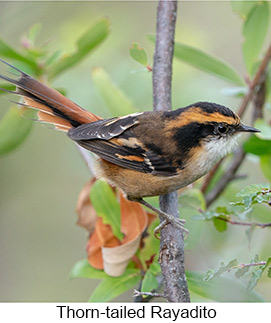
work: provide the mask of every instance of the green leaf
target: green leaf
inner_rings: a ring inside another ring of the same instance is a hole
[[[193,217],[197,219],[212,220],[217,217],[220,217],[229,218],[229,215],[232,213],[225,207],[218,207],[214,210],[216,211],[209,211],[203,212]]]
[[[244,208],[248,210],[249,209],[251,208],[252,204],[255,204],[268,203],[269,200],[271,196],[271,193],[269,192],[270,188],[266,185],[262,185],[254,184],[252,185],[247,187],[242,190],[238,193],[235,195],[238,197],[242,197],[241,201],[231,203],[231,204],[236,205],[244,205]]]
[[[86,54],[99,44],[108,36],[110,27],[110,22],[107,18],[103,18],[98,21],[92,26],[79,38],[77,42],[78,50],[84,55]]]
[[[264,140],[271,140],[271,126],[266,123],[264,119],[257,119],[254,125],[255,127],[256,128],[260,130],[261,132],[257,134],[257,137]]]
[[[141,289],[142,292],[150,292],[158,288],[158,282],[156,276],[150,271],[152,270],[147,270],[143,279]]]
[[[224,216],[220,216],[218,217],[214,217],[212,220],[214,225],[217,230],[217,231],[222,232],[226,231],[228,227],[228,225],[227,221],[221,220],[219,219],[224,218],[228,219],[227,218],[229,217]]]
[[[212,211],[200,212],[202,213],[197,215],[193,217],[197,219],[213,220],[212,221],[216,229],[220,232],[222,232],[226,230],[228,226],[227,221],[222,220],[225,219],[230,219],[230,216],[231,212],[225,207],[218,207],[214,210],[216,211]]]
[[[134,60],[143,65],[146,66],[148,62],[148,58],[146,53],[144,49],[139,47],[138,43],[133,43],[132,47],[130,49],[130,55]]]
[[[237,71],[227,63],[203,51],[187,45],[176,42],[174,49],[174,56],[180,60],[198,69],[214,75],[223,79],[231,83],[242,86],[246,84]],[[155,38],[153,35],[149,35],[149,39],[155,43]]]
[[[205,282],[210,280],[218,277],[225,272],[226,272],[233,268],[234,267],[236,267],[238,263],[237,260],[238,259],[233,259],[227,264],[226,265],[223,261],[221,264],[219,268],[213,270],[209,269],[203,278]]]
[[[108,74],[101,68],[95,68],[92,72],[92,77],[94,85],[101,98],[109,111],[111,115],[117,116],[129,114],[136,112],[136,109],[129,98],[115,85]]]
[[[12,151],[21,145],[29,134],[34,122],[28,119],[33,117],[33,111],[29,110],[21,109],[16,108],[18,107],[11,107],[6,113],[2,119],[0,123],[0,155],[3,155]]]
[[[263,272],[267,269],[267,277],[271,278],[270,277],[270,268],[267,268],[270,266],[271,262],[271,258],[270,256],[267,260],[265,265],[264,266],[260,266],[259,271],[262,271],[260,272],[256,272],[249,283],[249,284],[248,288],[250,289],[254,288],[257,283]]]
[[[108,277],[108,275],[102,270],[95,269],[95,268],[90,265],[87,259],[83,259],[79,261],[73,266],[73,267],[70,273],[70,279],[77,278],[83,278],[102,279]]]
[[[92,187],[90,195],[91,202],[96,211],[98,216],[102,217],[104,224],[109,224],[111,227],[115,236],[120,240],[123,238],[123,234],[121,232],[121,221],[120,206],[114,193],[110,186],[102,180],[98,180]]]
[[[110,23],[108,19],[103,18],[99,20],[84,33],[78,40],[76,44],[77,48],[75,52],[71,54],[65,56],[51,67],[49,71],[49,78],[53,78],[80,62],[84,58],[92,51],[108,36],[110,27]]]
[[[140,279],[140,269],[126,269],[125,273],[119,277],[108,277],[103,280],[98,286],[90,297],[89,302],[107,302],[113,299],[135,286]]]
[[[261,169],[264,175],[268,180],[270,183],[271,181],[271,155],[264,155],[260,157],[260,163]]]
[[[266,270],[269,266],[271,263],[271,257],[269,257],[266,261],[266,263],[263,269],[264,270]]]
[[[161,267],[158,261],[159,261],[158,258],[159,258],[158,253],[154,260],[152,264],[150,265],[149,269],[152,274],[156,276],[161,273]]]
[[[212,211],[205,211],[207,212],[200,213],[192,216],[192,219],[197,220],[209,220],[214,218],[215,217],[220,216],[216,213],[218,212]]]
[[[179,59],[192,66],[198,69],[223,79],[228,82],[239,85],[245,85],[243,80],[236,70],[227,63],[203,51],[184,44],[176,43],[175,45],[174,56]]]
[[[223,206],[219,206],[216,208],[216,212],[220,215],[218,216],[225,215],[230,215],[231,213],[228,209],[227,207]]]
[[[227,63],[203,51],[187,45],[179,43],[175,43],[174,56],[178,59],[198,69],[214,75],[227,81],[234,84],[242,86],[246,84],[236,70]],[[153,36],[148,37],[153,41],[155,41],[155,37]]]
[[[207,282],[203,280],[202,274],[189,271],[186,271],[187,278],[189,290],[191,292],[192,300],[193,302],[193,296],[196,295],[208,300],[220,302],[263,302],[264,300],[261,296],[254,291],[248,291],[246,287],[243,283],[238,280],[225,277],[218,277],[217,279],[213,280]]]
[[[252,290],[257,284],[262,275],[263,271],[262,268],[258,268],[260,269],[257,269],[253,271],[250,279],[248,285],[248,290]]]
[[[244,267],[240,268],[238,268],[238,269],[235,273],[235,277],[239,279],[240,278],[244,276],[248,271],[249,273],[249,271],[251,267],[247,266]]]
[[[30,67],[32,71],[36,72],[37,71],[37,67],[35,62],[29,59],[18,52],[10,46],[2,39],[0,37],[0,56],[3,57],[25,63],[26,64]]]
[[[249,12],[256,3],[257,5],[257,1],[240,1],[232,0],[231,3],[232,10],[240,15],[241,18],[245,19],[247,16]]]
[[[153,232],[155,228],[159,225],[159,222],[157,218],[156,220],[151,223],[147,230],[147,234],[144,238],[144,245],[143,247],[138,254],[138,256],[145,269],[146,269],[146,262],[150,260],[152,258],[159,253],[159,247],[160,243],[158,239],[154,236]],[[158,263],[158,265],[161,271],[161,269],[159,265]],[[155,262],[155,258],[153,261]],[[151,264],[151,268],[153,268],[152,266]]]
[[[267,188],[269,188],[265,185],[254,184],[246,187],[236,194],[236,196],[246,197],[250,197],[251,198],[257,196],[260,192],[261,194],[262,190]]]
[[[246,67],[249,75],[252,75],[252,71],[253,67],[257,60],[265,39],[267,34],[269,22],[269,6],[267,1],[262,1],[258,3],[250,10],[246,20],[243,26],[243,34],[245,39],[243,43],[243,54]]]
[[[252,154],[260,156],[265,155],[271,155],[271,140],[263,140],[254,135],[253,135],[245,142],[243,146],[245,151]]]

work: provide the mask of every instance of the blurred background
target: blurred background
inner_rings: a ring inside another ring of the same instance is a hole
[[[78,194],[89,178],[89,173],[74,144],[62,134],[36,123],[29,137],[20,148],[0,159],[0,301],[17,302],[24,301],[67,302],[86,301],[99,281],[79,279],[69,281],[69,273],[75,262],[85,257],[86,232],[76,225],[77,218],[75,210]],[[0,1],[0,37],[15,48],[20,49],[22,36],[33,24],[42,23],[42,29],[38,39],[39,44],[48,42],[47,47],[50,51],[73,52],[76,40],[100,17],[108,17],[111,22],[111,33],[104,43],[78,65],[57,77],[51,85],[56,88],[63,88],[68,97],[83,107],[105,117],[111,116],[93,85],[91,73],[95,67],[102,67],[110,76],[115,84],[121,88],[139,110],[152,110],[152,94],[151,73],[139,71],[142,67],[129,57],[129,49],[135,41],[148,52],[150,66],[152,65],[153,45],[145,36],[155,33],[157,2],[6,2]],[[176,41],[191,45],[213,54],[229,63],[237,69],[241,75],[245,75],[245,69],[242,58],[241,45],[242,38],[240,17],[234,15],[229,2],[187,2],[179,3],[176,33]],[[217,267],[223,259],[237,258],[244,262],[248,261],[260,250],[264,256],[267,252],[266,238],[263,246],[262,230],[256,230],[249,248],[244,230],[233,226],[225,233],[217,233],[211,223],[202,223],[197,246],[186,253],[186,263],[187,269],[204,272],[208,269]],[[239,104],[239,99],[223,95],[221,89],[230,86],[226,82],[192,68],[174,59],[173,74],[173,93],[172,97],[173,109],[199,101],[213,101],[227,106],[236,111]],[[250,176],[236,184],[236,187],[228,189],[229,200],[244,185],[264,181],[261,174],[253,165],[253,161],[248,161],[243,167]],[[2,94],[0,98],[0,117],[7,111],[10,104]],[[269,282],[269,291],[265,284],[260,284],[256,287],[267,300],[271,300]],[[131,291],[120,297],[116,301],[132,301]],[[247,113],[244,119],[249,124],[251,115]]]

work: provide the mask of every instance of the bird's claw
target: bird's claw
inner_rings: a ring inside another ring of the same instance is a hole
[[[158,239],[160,239],[158,235],[159,234],[161,229],[165,227],[167,224],[171,224],[175,227],[180,230],[184,233],[184,239],[186,239],[187,238],[189,234],[189,230],[184,227],[184,225],[186,221],[183,219],[177,218],[169,214],[163,213],[166,214],[166,218],[165,216],[162,216],[166,219],[158,225],[154,230],[154,236]]]

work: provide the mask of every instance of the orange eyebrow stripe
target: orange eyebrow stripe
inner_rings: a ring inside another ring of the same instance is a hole
[[[121,159],[125,159],[130,161],[134,161],[143,162],[144,160],[144,158],[142,157],[132,155],[128,156],[124,156],[119,154],[116,154],[117,157]]]
[[[229,124],[237,124],[239,119],[236,120],[232,117],[223,115],[218,112],[211,113],[207,113],[203,112],[201,108],[199,108],[195,107],[195,108],[189,110],[182,113],[174,120],[169,121],[167,127],[166,125],[165,130],[166,132],[171,130],[175,128],[181,127],[189,124],[193,122],[205,123],[212,122],[223,122]]]

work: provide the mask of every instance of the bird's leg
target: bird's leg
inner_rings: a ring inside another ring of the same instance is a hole
[[[170,223],[176,227],[184,232],[185,236],[184,238],[186,238],[189,234],[189,230],[187,230],[184,226],[184,225],[186,221],[183,219],[177,218],[170,214],[164,212],[153,206],[146,201],[144,199],[140,198],[141,199],[133,200],[145,206],[156,213],[156,214],[160,216],[165,220],[159,224],[154,230],[154,234],[158,239],[158,236],[157,236],[161,229]]]

